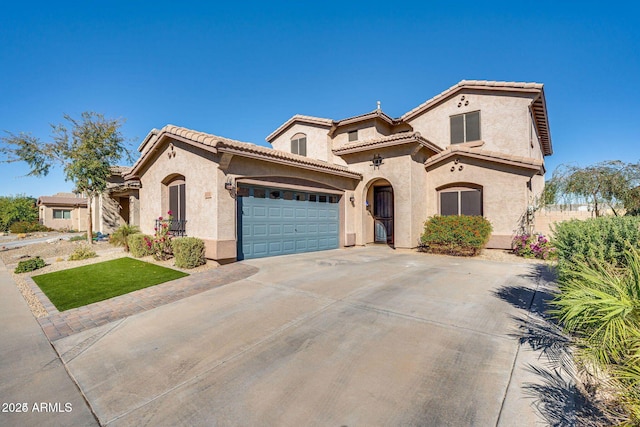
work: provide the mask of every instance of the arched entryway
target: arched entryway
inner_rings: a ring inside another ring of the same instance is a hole
[[[367,241],[375,243],[384,243],[394,247],[394,237],[395,229],[394,218],[395,208],[393,187],[386,179],[377,179],[369,184],[366,190],[365,198],[366,202],[367,218],[364,225],[369,230],[365,230],[365,236],[368,236]]]

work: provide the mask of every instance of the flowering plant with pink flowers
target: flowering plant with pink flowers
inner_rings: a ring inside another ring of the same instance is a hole
[[[548,259],[553,259],[557,257],[556,249],[552,244],[550,240],[542,234],[538,233],[532,234],[522,234],[515,236],[512,242],[512,248],[514,253],[525,258],[534,258],[547,260]]]
[[[161,215],[156,222],[157,226],[154,228],[155,232],[153,240],[151,243],[151,249],[154,259],[159,260],[167,260],[173,256],[171,244],[172,235],[170,233],[170,228],[172,217],[172,212],[168,210],[168,217],[164,219]]]

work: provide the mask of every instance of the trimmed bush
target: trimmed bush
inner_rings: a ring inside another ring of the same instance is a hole
[[[153,253],[152,249],[153,237],[145,234],[138,233],[127,236],[127,240],[130,252],[134,257],[139,258],[150,255]]]
[[[574,220],[566,221],[556,224],[554,228],[554,244],[557,250],[561,274],[566,268],[570,268],[572,264],[583,261],[595,261],[610,264],[616,267],[624,267],[628,264],[625,255],[625,250],[631,248],[640,249],[640,217],[627,216],[629,217],[602,217],[585,220]]]
[[[31,222],[23,221],[12,223],[9,229],[10,229],[11,233],[19,234],[23,233],[40,232],[44,232],[51,231],[51,229],[41,224],[36,221]]]
[[[81,235],[73,236],[68,240],[72,242],[81,241],[86,241],[87,239],[86,233],[85,235]]]
[[[16,274],[28,272],[36,270],[45,267],[46,265],[45,261],[38,256],[27,260],[20,261],[14,271]]]
[[[88,245],[79,245],[68,258],[69,261],[81,260],[86,259],[92,258],[97,256],[96,252]]]
[[[461,256],[472,256],[477,255],[489,240],[492,229],[490,222],[486,219],[480,216],[462,216],[435,216],[426,221],[424,234],[421,237],[421,242],[424,250],[428,252]]]
[[[171,243],[173,252],[175,259],[175,266],[182,268],[194,268],[206,263],[205,256],[205,246],[203,240],[193,237],[172,238]]]

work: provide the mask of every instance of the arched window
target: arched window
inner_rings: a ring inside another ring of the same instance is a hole
[[[483,216],[483,202],[482,187],[478,186],[468,186],[452,186],[439,190],[439,214],[445,216],[450,215],[458,215]]]
[[[185,177],[181,175],[172,175],[163,181],[163,183],[167,188],[167,199],[164,199],[168,202],[165,206],[167,211],[171,211],[174,220],[186,220],[186,186]]]
[[[291,152],[294,154],[298,154],[304,156],[307,154],[306,145],[307,139],[305,133],[296,133],[291,139]]]

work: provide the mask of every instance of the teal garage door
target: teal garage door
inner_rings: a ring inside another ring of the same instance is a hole
[[[339,248],[339,196],[330,194],[296,191],[284,189],[240,185],[237,190],[238,216],[238,260]]]

